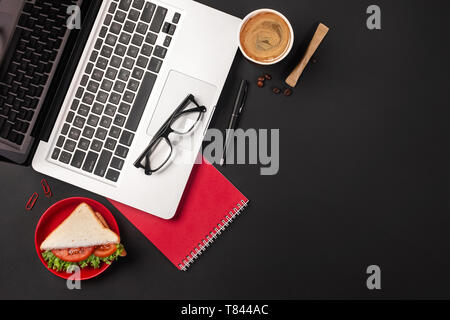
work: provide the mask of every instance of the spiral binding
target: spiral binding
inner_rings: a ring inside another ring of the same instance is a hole
[[[203,239],[201,241],[186,258],[179,265],[180,270],[185,271],[189,268],[191,264],[195,262],[198,258],[221,234],[243,211],[248,205],[248,201],[241,200],[233,210],[231,210],[219,224]]]

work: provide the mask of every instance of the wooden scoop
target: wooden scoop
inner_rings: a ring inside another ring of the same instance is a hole
[[[329,28],[320,22],[319,24],[313,38],[310,43],[301,61],[287,78],[285,82],[291,87],[295,87],[300,77],[310,60],[313,55],[325,37],[329,30]]]

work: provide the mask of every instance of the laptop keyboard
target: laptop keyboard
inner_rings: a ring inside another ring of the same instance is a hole
[[[110,6],[94,47],[89,54],[89,59],[67,116],[51,155],[52,159],[79,170],[113,182],[117,182],[154,85],[156,81],[181,16],[178,12],[168,15],[169,9],[144,0],[113,0]]]
[[[76,0],[38,0],[34,1],[26,1],[16,29],[11,41],[8,51],[5,55],[0,78],[0,138],[8,141],[17,147],[22,145],[26,134],[30,131],[35,114],[43,97],[44,88],[48,85],[51,72],[56,68],[55,61],[61,48],[67,30],[66,23],[68,6],[76,4]]]

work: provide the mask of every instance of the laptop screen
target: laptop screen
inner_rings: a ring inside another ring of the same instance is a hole
[[[0,66],[6,50],[8,46],[9,41],[12,37],[13,34],[25,0],[0,0]]]

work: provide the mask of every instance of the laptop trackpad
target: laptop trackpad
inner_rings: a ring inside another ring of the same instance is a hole
[[[153,136],[167,120],[188,95],[191,93],[199,104],[206,107],[207,111],[197,128],[195,133],[203,134],[205,127],[208,123],[214,109],[217,92],[217,87],[211,84],[173,70],[169,74],[150,124],[147,130],[148,135]],[[174,139],[173,143],[182,147],[190,148],[189,137],[180,137],[175,135],[170,139]],[[190,137],[195,136],[191,134]]]

